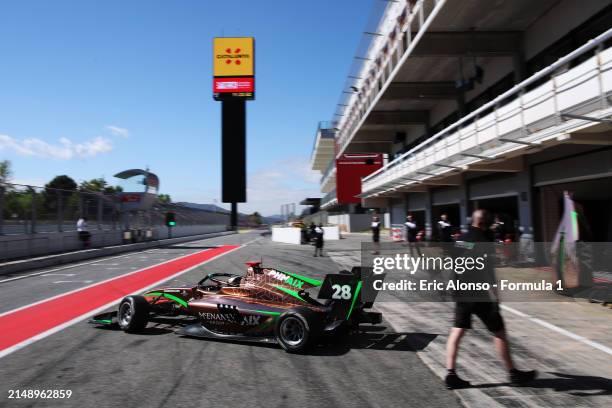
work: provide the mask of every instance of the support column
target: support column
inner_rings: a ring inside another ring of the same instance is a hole
[[[464,179],[459,189],[460,199],[459,203],[460,213],[460,229],[462,233],[467,232],[469,225],[469,218],[472,216],[469,212],[469,193],[467,183],[468,182]]]
[[[238,227],[238,220],[237,203],[232,201],[231,206],[231,215],[230,220],[231,228],[233,231],[237,231]]]
[[[526,77],[526,67],[525,56],[522,49],[519,51],[514,53],[513,56],[514,79],[514,83],[517,84],[523,81]]]
[[[432,211],[432,196],[431,189],[428,188],[428,190],[425,194],[426,194],[425,210],[425,234],[427,240],[431,240],[432,236],[433,226],[432,228],[433,223],[432,216],[433,212]]]
[[[531,175],[531,167],[527,166],[525,170],[517,174],[518,198],[519,230],[521,235],[519,242],[521,261],[526,262],[532,262],[535,260],[534,231],[533,224],[533,193]]]

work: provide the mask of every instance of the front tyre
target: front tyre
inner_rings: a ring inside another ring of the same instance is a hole
[[[142,331],[147,326],[149,315],[149,304],[145,298],[141,296],[126,296],[121,302],[119,306],[117,318],[119,327],[126,332],[135,333]]]
[[[307,308],[296,308],[283,313],[279,318],[275,327],[275,333],[277,341],[284,350],[291,353],[300,353],[305,351],[315,343],[319,335],[320,331],[318,327],[316,314]]]

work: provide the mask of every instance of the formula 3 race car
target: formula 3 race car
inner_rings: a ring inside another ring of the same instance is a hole
[[[382,314],[363,310],[372,307],[372,302],[361,302],[362,277],[363,271],[358,267],[335,274],[327,274],[323,281],[281,270],[262,266],[260,262],[248,262],[246,274],[242,275],[227,273],[211,273],[191,287],[170,287],[151,290],[139,296],[134,295],[125,297],[120,303],[117,311],[104,313],[94,316],[89,322],[98,325],[117,325],[126,332],[142,332],[148,323],[165,318],[184,318],[176,334],[193,337],[272,343],[277,343],[288,352],[303,352],[327,335],[336,337],[349,332],[360,323],[379,324],[382,320]],[[316,299],[309,293],[319,288]]]

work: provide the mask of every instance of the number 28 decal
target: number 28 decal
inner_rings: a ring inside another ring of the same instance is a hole
[[[349,285],[345,285],[335,284],[331,286],[334,292],[332,295],[332,299],[341,299],[346,300],[351,299],[352,296],[351,291],[351,286]]]

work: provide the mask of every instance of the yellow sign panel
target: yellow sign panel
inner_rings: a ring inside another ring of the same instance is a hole
[[[235,76],[254,76],[254,39],[250,37],[228,38],[230,37],[221,37],[219,38],[214,38],[213,47],[213,74],[215,77],[224,76],[228,77]]]

